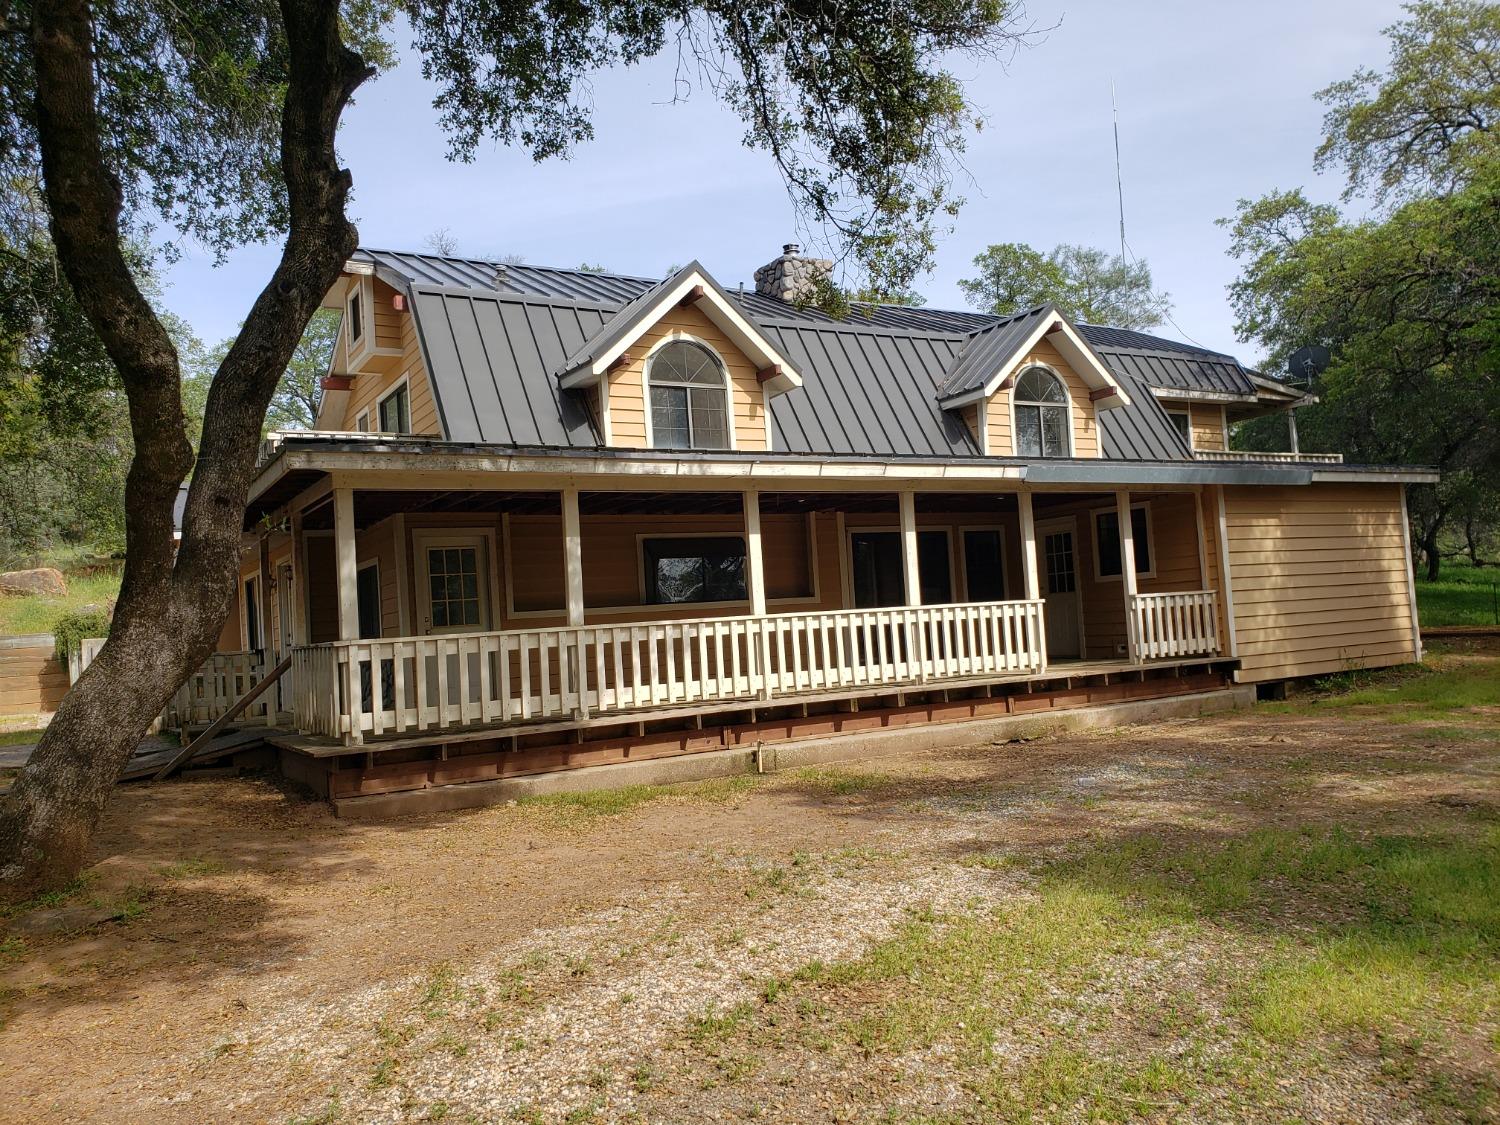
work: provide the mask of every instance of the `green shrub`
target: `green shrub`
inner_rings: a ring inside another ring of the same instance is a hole
[[[80,650],[81,643],[85,638],[106,636],[110,626],[110,619],[107,613],[100,611],[66,613],[58,618],[52,629],[55,640],[55,649],[58,659],[65,663]]]

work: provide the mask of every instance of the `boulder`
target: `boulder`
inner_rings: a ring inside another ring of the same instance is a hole
[[[46,567],[0,573],[0,594],[5,595],[63,597],[67,592],[67,585],[63,574],[55,568]]]

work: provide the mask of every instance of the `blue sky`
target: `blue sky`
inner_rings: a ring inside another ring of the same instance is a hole
[[[956,281],[970,274],[972,256],[993,242],[1024,241],[1045,249],[1063,241],[1117,248],[1118,234],[1110,107],[1111,78],[1119,96],[1127,239],[1174,301],[1172,334],[1253,359],[1253,348],[1236,343],[1225,288],[1236,272],[1215,219],[1232,213],[1236,199],[1302,183],[1318,198],[1334,199],[1342,185],[1310,168],[1322,114],[1312,92],[1364,65],[1382,67],[1387,51],[1380,31],[1400,14],[1388,0],[1150,0],[1031,0],[1026,17],[1040,26],[1059,25],[1004,65],[957,60],[955,67],[989,121],[965,154],[967,206],[939,247],[938,267],[917,285],[933,307],[966,307]],[[481,257],[520,254],[533,264],[573,266],[587,260],[624,273],[659,276],[670,266],[696,258],[731,288],[798,236],[792,209],[769,159],[741,147],[741,124],[703,91],[674,106],[670,59],[594,76],[596,139],[566,160],[536,165],[523,153],[487,146],[472,165],[451,165],[418,64],[408,55],[402,65],[362,90],[346,115],[339,152],[355,178],[354,214],[365,245],[416,250],[434,229],[449,228],[463,253]],[[168,272],[167,304],[211,343],[233,332],[275,262],[274,248],[248,247],[217,268],[207,255],[190,253]]]

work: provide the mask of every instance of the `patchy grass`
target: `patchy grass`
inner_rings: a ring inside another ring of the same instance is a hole
[[[29,745],[39,741],[43,733],[43,729],[22,729],[16,730],[0,731],[0,746],[23,745]]]
[[[1471,625],[1500,625],[1500,568],[1475,568],[1464,558],[1444,562],[1439,580],[1431,583],[1419,576],[1417,584],[1418,618],[1424,626]]]
[[[1430,723],[1436,727],[1454,729],[1453,721],[1475,716],[1482,709],[1500,707],[1500,660],[1492,656],[1459,656],[1435,650],[1422,664],[1387,670],[1344,672],[1317,680],[1312,691],[1285,702],[1260,704],[1258,710],[1268,714],[1309,714],[1340,710],[1353,711],[1357,717],[1407,723]]]
[[[827,798],[860,795],[879,795],[899,788],[904,784],[901,778],[888,774],[843,767],[806,767],[793,771],[787,775],[794,786],[817,796]]]
[[[588,821],[597,818],[623,815],[644,806],[666,800],[687,800],[714,804],[731,802],[752,792],[766,780],[758,775],[746,774],[694,783],[673,785],[633,785],[607,790],[552,794],[523,798],[517,803],[524,808],[549,811],[566,820]]]
[[[0,635],[11,635],[50,632],[59,618],[89,605],[103,606],[118,595],[123,563],[119,560],[74,554],[63,554],[35,561],[35,565],[55,567],[63,572],[69,592],[61,598],[34,596],[0,596]]]
[[[1380,835],[1349,828],[1264,829],[1229,838],[1135,836],[1087,846],[1030,867],[1035,894],[988,911],[942,916],[920,913],[862,957],[832,966],[815,962],[760,986],[756,1002],[702,1015],[689,1027],[689,1043],[717,1061],[786,1047],[863,1060],[940,1059],[982,1112],[953,1119],[1128,1121],[1169,1108],[1183,1115],[1297,1114],[1286,1075],[1318,1073],[1328,1040],[1347,1050],[1378,1042],[1382,1069],[1407,1072],[1422,1104],[1442,1104],[1466,1120],[1480,1120],[1500,1099],[1500,1077],[1481,1066],[1465,1071],[1434,1068],[1434,1059],[1469,1032],[1490,1040],[1500,1005],[1500,825],[1492,815],[1450,815],[1428,833]]]

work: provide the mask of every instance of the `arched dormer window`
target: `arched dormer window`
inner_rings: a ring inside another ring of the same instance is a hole
[[[1059,377],[1045,367],[1031,366],[1022,372],[1016,382],[1012,397],[1015,425],[1017,455],[1025,457],[1068,457],[1071,452],[1068,399],[1066,390]]]
[[[703,345],[687,340],[675,340],[658,349],[650,358],[647,375],[652,423],[652,445],[657,448],[725,449],[730,447],[730,437],[725,370],[717,355]]]

